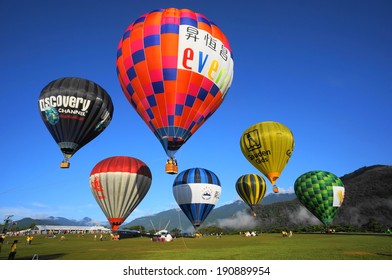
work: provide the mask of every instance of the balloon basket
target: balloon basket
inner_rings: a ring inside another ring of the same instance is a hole
[[[70,163],[66,161],[63,161],[60,163],[60,167],[63,168],[69,168],[70,167]]]
[[[275,193],[279,193],[279,188],[275,186],[274,188],[273,186],[273,192]]]
[[[165,170],[167,174],[177,174],[178,172],[178,166],[172,163],[166,163],[166,165]]]

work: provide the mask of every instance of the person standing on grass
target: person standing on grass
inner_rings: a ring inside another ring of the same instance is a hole
[[[0,237],[0,252],[1,254],[1,250],[4,240],[4,238],[2,234]]]
[[[13,244],[11,246],[10,252],[8,258],[8,260],[13,260],[15,259],[16,251],[16,245],[18,241],[19,240],[14,240]]]

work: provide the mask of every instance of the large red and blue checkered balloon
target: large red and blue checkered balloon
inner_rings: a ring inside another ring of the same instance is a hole
[[[220,29],[203,15],[187,9],[167,8],[169,9],[159,9],[143,15],[129,25],[119,43],[117,55],[117,73],[122,88],[130,103],[159,140],[167,154],[172,159],[176,152],[218,108],[224,99],[233,79],[233,56],[228,40]]]

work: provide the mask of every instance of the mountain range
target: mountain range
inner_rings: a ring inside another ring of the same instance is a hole
[[[147,230],[151,229],[160,230],[166,228],[169,230],[174,228],[181,229],[185,231],[192,231],[193,226],[183,212],[178,208],[176,209],[172,209],[158,213],[154,215],[142,217],[135,219],[129,223],[123,225],[123,227],[142,226]],[[242,220],[243,224],[248,219],[253,219],[249,214],[248,206],[244,202],[237,200],[235,202],[218,207],[212,210],[212,211],[203,223],[203,226],[215,225],[223,227],[230,227],[232,220],[234,220],[234,224],[242,222],[236,220]],[[283,203],[297,198],[294,193],[279,193],[277,194],[268,194],[262,201],[261,205],[267,205],[279,202]]]
[[[62,217],[55,217],[51,216],[45,219],[40,219],[24,218],[20,220],[16,221],[16,223],[19,229],[27,228],[31,226],[32,224],[39,225],[52,225],[73,226],[90,226],[97,225],[97,222],[94,221],[90,218],[86,217],[80,220],[72,220]],[[108,222],[107,225],[109,225]],[[101,224],[103,223],[98,223]]]
[[[344,203],[334,219],[334,224],[348,224],[356,226],[360,226],[373,221],[385,225],[392,226],[392,166],[382,165],[373,165],[375,166],[364,167],[341,177],[345,187],[345,196]],[[249,213],[249,207],[240,200],[214,209],[203,223],[204,227],[214,225],[222,228],[239,229],[245,230],[259,227],[266,229],[276,226],[287,227],[302,225],[318,225],[322,224],[299,202],[294,193],[268,194],[255,209],[257,216],[253,218]],[[158,230],[166,228],[170,230],[176,228],[185,231],[192,231],[192,225],[179,208],[164,211],[154,215],[137,218],[121,227],[125,228],[135,226],[142,226],[147,230],[153,229]],[[32,224],[59,225],[93,225],[97,223],[86,217],[79,221],[58,217],[50,217],[44,220],[38,220],[27,218],[17,221],[17,225],[20,229],[28,227]]]
[[[361,227],[369,223],[374,223],[382,225],[387,228],[392,226],[392,166],[380,165],[376,165],[368,167],[364,167],[344,176],[340,177],[345,187],[345,193],[344,202],[333,220],[333,224],[337,225],[342,224],[357,227]],[[288,202],[281,202],[270,205],[260,205],[256,207],[257,219],[257,223],[262,229],[267,230],[272,227],[293,227],[313,225],[321,225],[321,222],[316,218],[296,199]]]

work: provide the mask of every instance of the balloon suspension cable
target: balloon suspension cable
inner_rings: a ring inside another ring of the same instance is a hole
[[[172,162],[172,163],[177,165],[177,161],[175,157],[174,158],[174,154],[172,157],[171,155],[167,161],[168,162]]]
[[[180,233],[182,232],[182,228],[180,214],[181,209],[175,209],[177,210],[179,223],[180,229]],[[181,234],[181,238],[183,242],[185,248],[188,249],[187,245],[186,245],[184,236]]]

